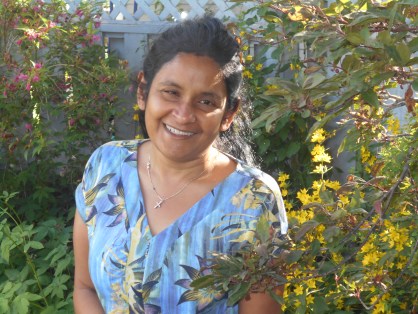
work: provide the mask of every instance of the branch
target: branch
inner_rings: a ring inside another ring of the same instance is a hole
[[[410,147],[408,151],[404,167],[399,178],[395,184],[390,188],[387,194],[385,194],[382,198],[382,202],[385,198],[386,199],[386,203],[382,212],[383,215],[387,210],[388,209],[392,199],[395,191],[399,186],[406,176],[409,170],[409,162],[412,156],[413,148],[414,147]]]

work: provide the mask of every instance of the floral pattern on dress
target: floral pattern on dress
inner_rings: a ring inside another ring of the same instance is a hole
[[[205,262],[212,257],[213,252],[230,253],[239,247],[242,242],[251,241],[257,218],[267,211],[271,224],[279,228],[283,235],[287,230],[287,221],[278,185],[271,177],[256,169],[245,165],[238,161],[236,170],[163,231],[155,235],[151,234],[145,209],[137,169],[137,148],[144,141],[121,141],[108,143],[98,148],[92,155],[86,166],[82,182],[78,187],[75,194],[78,211],[85,222],[89,232],[89,271],[105,313],[238,313],[238,305],[227,307],[227,297],[214,291],[193,291],[189,284],[195,279],[205,274]]]

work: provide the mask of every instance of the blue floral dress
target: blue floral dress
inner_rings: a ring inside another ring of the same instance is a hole
[[[257,217],[266,212],[273,226],[285,234],[287,230],[287,221],[279,188],[274,179],[262,172],[238,162],[236,170],[168,227],[156,235],[152,234],[149,227],[137,171],[137,148],[143,141],[119,141],[105,144],[94,152],[87,163],[82,181],[75,194],[78,211],[88,228],[89,246],[89,271],[102,305],[107,313],[238,313],[238,305],[229,308],[226,303],[226,296],[210,290],[195,291],[189,286],[192,280],[204,275],[201,270],[213,252],[231,253],[244,241],[251,241],[252,232],[243,232],[241,228],[254,229]]]

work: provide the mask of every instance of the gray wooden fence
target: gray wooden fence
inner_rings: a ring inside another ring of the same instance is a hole
[[[111,51],[117,54],[119,58],[128,61],[133,80],[142,66],[144,56],[148,50],[149,44],[152,38],[174,23],[181,20],[203,15],[209,13],[223,20],[235,20],[240,11],[244,9],[243,6],[236,6],[235,3],[222,0],[113,0],[104,3],[103,8],[100,28],[103,44]],[[132,119],[133,113],[132,107],[136,100],[132,94],[123,94],[123,108],[127,112],[115,122],[116,130],[116,138],[125,139],[134,137],[137,129]],[[70,11],[74,10],[81,0],[65,0]]]

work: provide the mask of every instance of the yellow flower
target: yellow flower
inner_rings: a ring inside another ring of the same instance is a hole
[[[304,292],[304,290],[302,286],[300,284],[299,286],[295,288],[294,293],[297,295],[302,295]]]
[[[400,128],[400,122],[398,118],[394,117],[390,117],[387,121],[388,125],[388,130],[395,135],[401,133],[399,132]]]
[[[306,303],[309,304],[313,304],[314,302],[314,297],[312,295],[308,295],[306,298]]]
[[[252,73],[248,70],[244,70],[243,72],[243,76],[252,79],[250,78],[254,78],[253,77]]]
[[[366,266],[370,264],[376,264],[379,259],[379,253],[377,251],[373,251],[371,252],[370,252],[364,256],[362,262],[363,266]]]
[[[284,205],[287,210],[291,210],[293,207],[291,203],[289,201],[285,200],[284,201]]]
[[[311,197],[306,189],[305,188],[297,192],[297,197],[301,202],[304,206],[305,205],[311,202]]]
[[[312,172],[314,173],[323,174],[324,174],[330,170],[332,169],[330,167],[329,169],[326,165],[320,164],[319,165],[318,164]]]
[[[288,190],[284,189],[281,190],[282,197],[286,197],[288,194]]]
[[[245,59],[247,60],[245,61],[252,61],[253,60],[253,56],[251,55],[247,55]]]
[[[317,181],[319,180],[315,180],[314,182],[313,180],[312,187],[313,189],[318,191],[319,189],[320,191],[323,185],[323,181],[321,180]]]
[[[307,287],[311,289],[315,289],[316,287],[316,281],[314,279],[310,279],[306,281],[306,283]]]
[[[132,109],[136,111],[140,110],[140,108],[138,104],[134,104],[132,108],[134,108]]]
[[[316,142],[320,144],[326,140],[325,134],[325,130],[321,128],[320,128],[316,130],[315,130],[311,138],[311,142],[315,143]]]
[[[312,156],[321,155],[325,153],[325,147],[321,145],[318,145],[318,144],[312,149],[311,154]]]
[[[348,196],[347,195],[339,194],[338,197],[341,202],[345,205],[349,204],[350,202],[350,200]]]
[[[332,158],[331,157],[329,154],[324,152],[323,154],[318,154],[314,156],[313,155],[312,161],[315,162],[321,162],[330,163]]]
[[[281,172],[277,180],[279,181],[277,182],[284,182],[290,178],[291,177],[287,174],[283,172]]]
[[[135,121],[139,121],[139,115],[138,114],[134,114],[133,116],[133,120]]]
[[[259,71],[263,68],[263,65],[259,63],[255,66],[255,68],[258,72]]]
[[[337,181],[333,181],[325,180],[325,183],[326,187],[331,188],[329,189],[337,190],[341,187],[339,182]]]
[[[249,49],[248,45],[244,45],[242,48],[243,51],[247,51]]]

